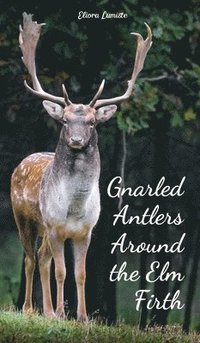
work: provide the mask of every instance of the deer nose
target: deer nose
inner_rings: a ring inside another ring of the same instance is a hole
[[[71,137],[71,144],[76,145],[81,145],[83,142],[83,138],[80,136],[75,136]]]

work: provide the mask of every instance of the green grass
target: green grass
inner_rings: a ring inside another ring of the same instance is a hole
[[[123,324],[119,324],[116,326],[109,326],[97,324],[93,321],[86,324],[72,321],[52,319],[48,319],[36,314],[28,316],[14,311],[0,311],[0,343],[52,343],[84,343],[131,343],[153,343],[157,342],[162,343],[170,342],[179,343],[195,343],[200,342],[200,336],[195,333],[188,335],[182,334],[180,327],[174,326],[169,326],[165,329],[157,328],[151,328],[142,332],[135,327],[130,326]]]

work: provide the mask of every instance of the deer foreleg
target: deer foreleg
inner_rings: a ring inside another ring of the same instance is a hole
[[[78,241],[74,240],[73,242],[74,252],[75,274],[75,278],[77,291],[77,298],[78,302],[77,307],[77,319],[80,321],[87,321],[86,303],[85,300],[85,292],[86,270],[86,258],[87,252],[90,242],[90,235],[83,240],[82,241]]]
[[[56,312],[56,316],[64,318],[65,314],[64,307],[64,285],[66,274],[65,262],[64,255],[64,242],[54,237],[52,238],[51,236],[50,241],[51,249],[53,257],[55,264],[55,275],[57,287],[57,297]]]
[[[49,244],[47,238],[48,237],[43,237],[43,242],[38,252],[38,257],[40,273],[41,282],[42,286],[43,300],[43,309],[44,315],[50,317],[54,317],[55,315],[52,304],[51,290],[50,285],[50,269],[52,257],[52,255]]]

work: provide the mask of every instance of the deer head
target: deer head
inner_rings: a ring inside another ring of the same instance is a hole
[[[59,121],[63,126],[62,130],[62,134],[65,138],[65,141],[70,148],[77,149],[81,149],[87,146],[95,133],[95,130],[97,123],[109,120],[118,107],[115,105],[110,105],[104,106],[96,110],[96,109],[88,105],[78,104],[66,104],[64,108],[60,105],[55,103],[48,100],[43,101],[43,105],[46,110],[50,116]]]
[[[36,73],[35,58],[36,48],[40,35],[41,29],[44,24],[39,24],[35,21],[32,21],[32,15],[30,14],[23,13],[23,29],[20,24],[20,30],[19,41],[23,56],[22,59],[31,77],[33,88],[28,85],[26,81],[23,81],[27,89],[34,94],[44,99],[43,106],[52,117],[62,123],[67,133],[67,143],[70,147],[81,148],[87,145],[96,125],[100,122],[108,121],[117,110],[117,105],[131,96],[137,76],[143,68],[144,61],[152,43],[152,35],[149,26],[146,24],[148,36],[144,41],[143,37],[138,33],[131,33],[137,36],[137,47],[135,61],[131,78],[128,82],[128,86],[126,92],[122,95],[117,97],[106,99],[99,99],[104,89],[105,80],[103,80],[97,92],[88,105],[79,104],[75,104],[70,101],[69,97],[64,85],[62,85],[63,93],[63,97],[54,96],[44,91],[41,86]]]

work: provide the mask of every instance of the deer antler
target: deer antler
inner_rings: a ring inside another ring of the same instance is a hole
[[[145,41],[142,36],[138,33],[130,33],[132,34],[136,36],[137,36],[137,47],[136,54],[133,71],[131,78],[128,82],[128,87],[125,93],[121,96],[116,97],[107,99],[102,99],[98,100],[92,105],[96,108],[103,107],[101,106],[112,104],[116,104],[121,102],[127,99],[131,96],[137,76],[143,68],[144,62],[147,54],[152,44],[152,35],[150,27],[145,23],[145,24],[147,28],[147,37]]]
[[[73,103],[70,100],[64,85],[62,85],[63,93],[63,97],[58,97],[50,94],[44,91],[41,86],[36,74],[35,57],[37,44],[40,36],[42,26],[46,24],[44,23],[38,24],[37,22],[32,20],[32,15],[25,12],[23,14],[23,29],[20,24],[19,42],[21,50],[23,55],[22,59],[24,63],[27,68],[32,80],[33,88],[29,86],[25,79],[24,83],[27,89],[34,94],[44,99],[53,101],[62,105],[69,105]],[[131,33],[137,36],[137,47],[136,54],[133,71],[131,78],[128,82],[128,86],[126,92],[121,96],[116,97],[107,99],[97,99],[100,97],[104,87],[105,80],[103,80],[97,92],[89,104],[90,107],[98,108],[106,105],[119,103],[127,99],[131,96],[137,76],[143,68],[144,62],[147,54],[152,44],[152,35],[150,27],[145,23],[147,30],[148,35],[145,41],[142,36],[138,33]]]
[[[91,101],[90,100],[89,106],[91,107],[95,107],[95,104],[97,100],[101,95],[102,92],[104,88],[105,81],[103,78],[103,81],[102,81],[100,86],[97,92]]]
[[[70,100],[69,100],[68,96],[60,97],[54,96],[44,91],[41,86],[36,74],[35,57],[37,44],[40,36],[42,26],[46,23],[39,24],[35,21],[32,20],[32,15],[25,12],[23,14],[23,29],[21,25],[19,27],[20,32],[19,37],[19,42],[21,50],[23,55],[22,59],[24,64],[28,70],[32,80],[33,88],[31,88],[27,83],[25,79],[24,83],[26,88],[34,94],[44,99],[53,101],[62,105],[71,104]]]

